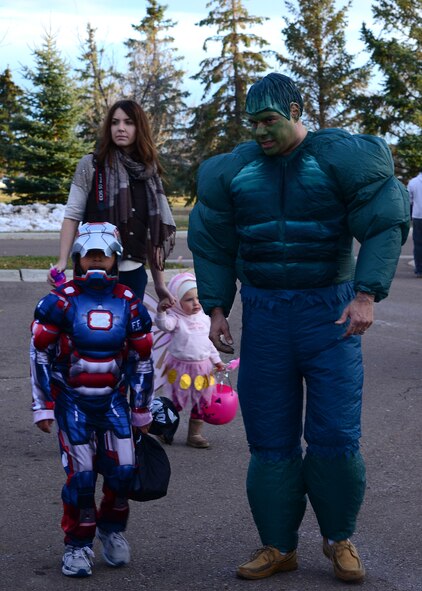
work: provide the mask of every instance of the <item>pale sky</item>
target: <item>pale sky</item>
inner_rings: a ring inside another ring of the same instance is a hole
[[[124,56],[127,50],[123,42],[131,37],[140,38],[131,25],[138,25],[145,15],[146,2],[142,0],[40,0],[0,0],[0,72],[9,66],[15,82],[25,88],[26,81],[21,76],[22,66],[34,67],[32,52],[36,48],[41,47],[45,33],[50,32],[55,36],[61,55],[74,67],[80,65],[77,59],[82,44],[85,40],[87,22],[96,29],[96,40],[99,48],[103,47],[107,58],[124,71],[125,67]],[[213,30],[195,25],[208,15],[207,0],[161,0],[159,4],[168,6],[165,17],[179,23],[168,32],[175,38],[174,48],[183,59],[178,65],[190,75],[197,73],[200,68],[199,64],[202,59],[213,55],[213,45],[209,46],[208,54],[202,50],[203,40],[216,33]],[[244,5],[251,15],[269,17],[266,23],[248,31],[254,33],[270,42],[269,48],[282,53],[284,48],[281,33],[284,23],[282,15],[287,13],[283,0],[244,0]],[[346,33],[348,52],[353,53],[364,51],[363,45],[359,38],[359,31],[363,21],[371,26],[372,20],[370,0],[355,0],[348,14],[349,24]],[[189,80],[186,75],[185,87],[193,93],[190,101],[199,102],[203,87]],[[337,1],[338,9],[346,3]],[[214,54],[218,54],[219,46],[215,46]]]

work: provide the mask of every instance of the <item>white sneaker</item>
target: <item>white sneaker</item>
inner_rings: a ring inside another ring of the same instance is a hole
[[[62,561],[62,573],[67,576],[80,577],[86,577],[91,575],[93,563],[94,553],[90,547],[86,546],[82,548],[66,545]]]
[[[103,545],[103,557],[108,565],[114,567],[119,567],[129,563],[130,559],[130,548],[128,542],[120,532],[115,532],[107,533],[98,528],[97,529],[97,536]]]

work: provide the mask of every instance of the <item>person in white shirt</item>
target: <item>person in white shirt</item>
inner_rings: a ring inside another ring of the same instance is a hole
[[[422,170],[418,175],[410,180],[407,187],[409,192],[411,207],[412,205],[412,227],[413,235],[415,274],[418,278],[422,278]]]

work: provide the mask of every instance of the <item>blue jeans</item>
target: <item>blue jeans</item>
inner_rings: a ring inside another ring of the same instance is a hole
[[[142,266],[133,270],[129,271],[119,271],[119,282],[123,284],[128,286],[142,302],[144,295],[145,291],[148,281],[148,277],[144,264]]]

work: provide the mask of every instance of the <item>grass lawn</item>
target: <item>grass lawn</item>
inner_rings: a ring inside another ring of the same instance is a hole
[[[27,269],[48,269],[52,263],[53,264],[57,261],[57,257],[41,256],[9,256],[5,257],[0,257],[0,270],[15,270],[24,268]],[[69,268],[71,268],[71,263],[69,262]]]
[[[57,257],[41,256],[9,256],[5,257],[0,257],[0,270],[38,269],[50,269],[50,264],[54,264],[57,260]],[[173,269],[184,268],[183,264],[166,262],[166,269]],[[71,269],[73,265],[71,261],[69,261],[66,269]]]

